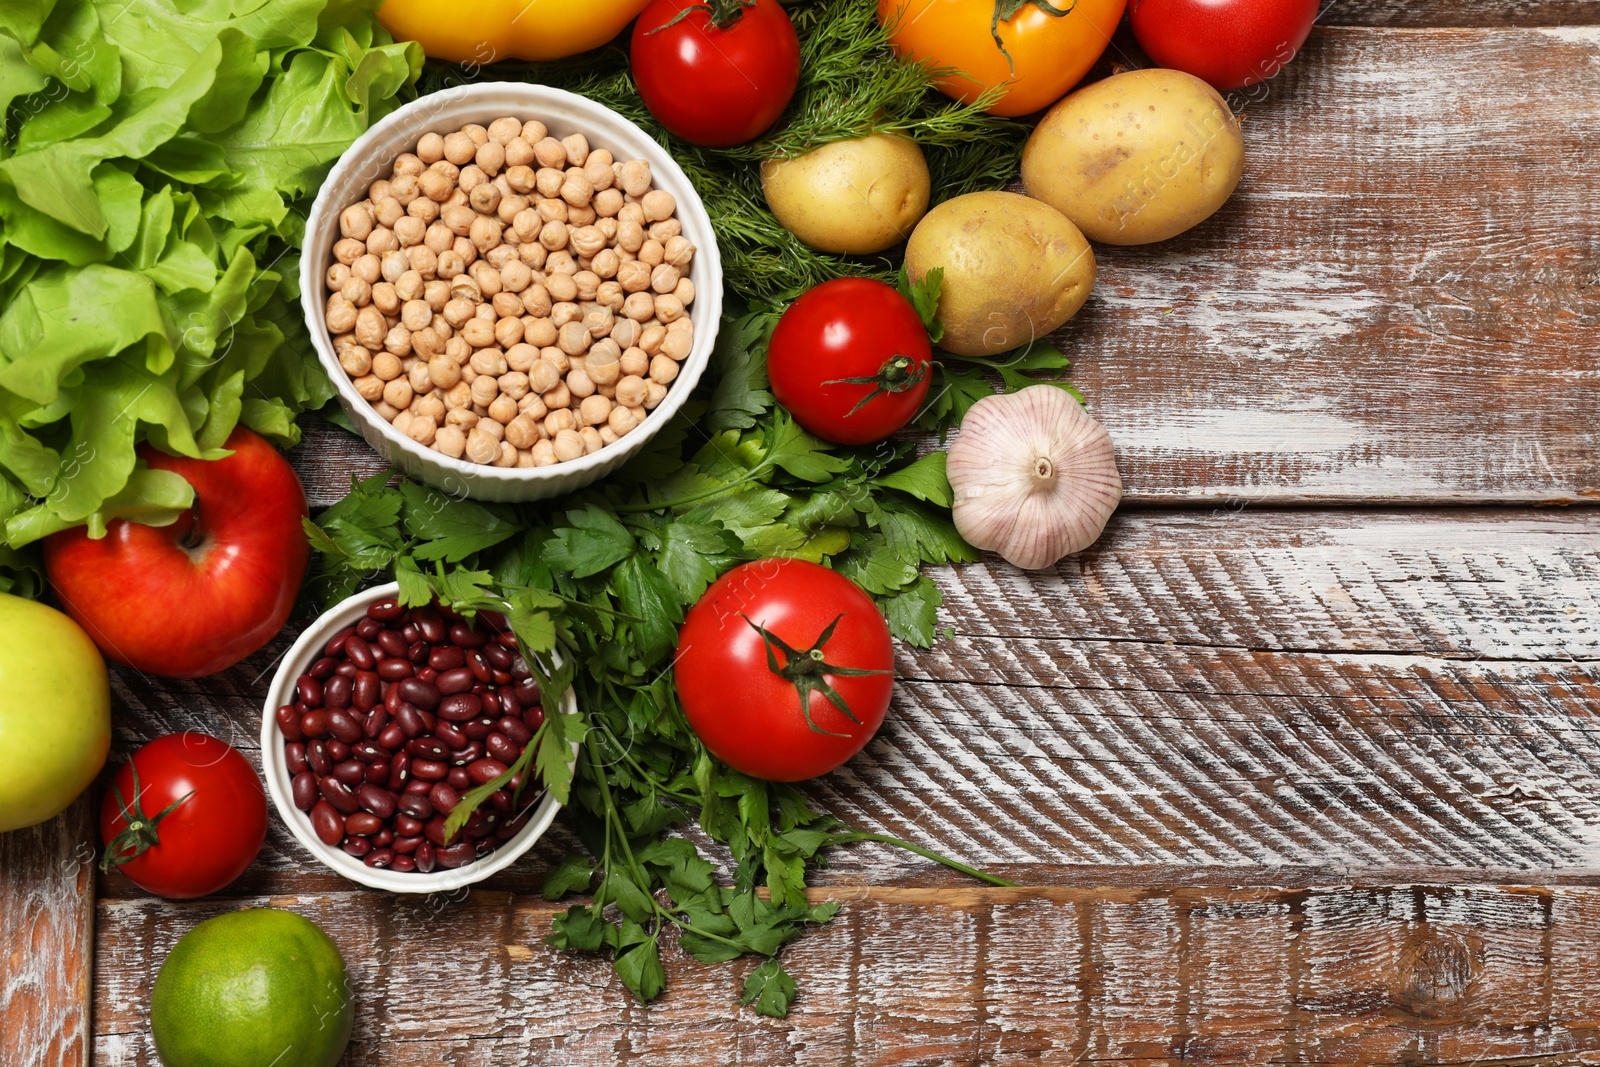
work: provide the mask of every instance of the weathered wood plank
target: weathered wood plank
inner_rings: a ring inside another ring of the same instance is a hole
[[[934,572],[945,599],[943,636],[930,651],[901,650],[899,689],[887,728],[853,763],[807,789],[820,807],[856,824],[978,859],[1035,882],[1272,880],[1275,885],[1401,872],[1409,879],[1582,880],[1600,871],[1600,513],[1589,511],[1273,512],[1252,508],[1211,513],[1125,511],[1095,549],[1044,574],[1025,574],[997,561]],[[152,735],[188,728],[209,730],[254,755],[260,710],[257,676],[283,651],[289,636],[236,670],[206,681],[150,683],[118,674],[119,752]],[[341,883],[318,869],[276,824],[262,858],[236,891],[274,893],[336,891]],[[957,878],[897,850],[867,845],[838,854],[826,878],[835,882],[953,884]],[[572,843],[559,835],[492,886],[523,893],[537,889],[542,869]],[[137,892],[115,876],[102,889],[110,897]]]
[[[1087,307],[1056,337],[1075,362],[1071,375],[1117,442],[1128,502],[1542,502],[1556,499],[1600,503],[1600,372],[1590,357],[1600,314],[1600,172],[1599,27],[1540,30],[1396,31],[1341,29],[1316,32],[1304,55],[1246,105],[1247,175],[1238,195],[1213,220],[1162,246],[1098,249],[1100,281]],[[349,471],[379,467],[363,443],[314,433],[307,482],[314,501],[329,502],[345,492]]]
[[[1600,3],[1595,0],[1501,0],[1495,3],[1463,3],[1458,0],[1325,0],[1318,23],[1324,26],[1360,26],[1384,28],[1479,27],[1487,29],[1600,24]]]
[[[0,1067],[88,1067],[91,1044],[91,975],[95,912],[92,825],[93,804],[83,797],[61,816],[46,823],[0,835],[0,1019],[4,1019],[5,1039],[0,1042]]]
[[[1335,1064],[1600,1063],[1594,922],[1600,915],[1600,889],[1374,887],[1287,891],[1267,889],[866,889],[835,894],[849,901],[837,921],[787,948],[784,961],[804,990],[788,1020],[769,1020],[736,1006],[747,964],[705,969],[668,950],[669,993],[648,1011],[632,1003],[601,961],[558,954],[540,943],[555,905],[501,893],[477,892],[455,902],[409,902],[357,892],[205,903],[177,910],[146,900],[102,902],[96,1053],[107,1067],[154,1066],[145,1020],[150,984],[168,948],[196,921],[247,903],[289,907],[323,924],[352,961],[359,1009],[350,1067],[418,1064],[707,1065],[1119,1063]]]

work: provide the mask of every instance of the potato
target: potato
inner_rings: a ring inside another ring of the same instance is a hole
[[[1146,69],[1114,75],[1071,94],[1052,107],[1029,138],[1022,157],[1022,177],[1028,194],[1064,213],[1093,241],[1116,245],[1146,244],[1168,239],[1206,220],[1229,199],[1242,177],[1244,147],[1239,125],[1220,95],[1201,79],[1174,70]]]
[[[929,170],[920,148],[910,138],[876,133],[867,137],[829,143],[792,159],[765,161],[760,170],[767,203],[781,224],[812,248],[829,253],[860,254],[879,252],[904,240],[927,210],[931,186]]]
[[[962,356],[988,356],[1011,350],[1047,334],[1075,315],[1087,300],[1096,276],[1095,256],[1084,237],[1068,218],[1044,203],[1010,192],[978,192],[951,199],[931,210],[913,232],[904,259],[910,277],[919,282],[931,268],[944,268],[939,314],[945,330],[941,347]]]

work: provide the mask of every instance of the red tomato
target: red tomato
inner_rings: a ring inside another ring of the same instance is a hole
[[[674,670],[678,696],[690,724],[712,755],[745,774],[774,781],[800,781],[832,771],[858,752],[875,735],[885,716],[892,691],[893,650],[886,622],[871,598],[850,580],[821,565],[798,559],[767,559],[738,566],[713,584],[690,611],[681,630]]]
[[[767,130],[782,114],[796,90],[800,68],[799,41],[788,15],[775,0],[717,0],[693,5],[692,0],[653,0],[636,21],[631,41],[631,67],[636,86],[648,109],[670,132],[691,143],[711,147],[727,147],[751,141]]]
[[[807,431],[839,444],[862,444],[883,440],[914,418],[928,391],[932,354],[928,333],[912,304],[894,288],[876,280],[848,278],[824,282],[805,293],[786,310],[772,334],[768,355],[768,373],[774,396]]]
[[[116,867],[143,889],[164,897],[183,900],[213,893],[237,879],[257,856],[267,832],[267,807],[262,785],[252,765],[234,748],[208,735],[191,732],[163,736],[142,747],[118,772],[102,804],[99,827],[107,846],[102,868]]]
[[[1221,90],[1235,90],[1271,78],[1294,57],[1307,38],[1318,13],[1319,0],[1134,0],[1129,4],[1132,29],[1141,47],[1158,65],[1191,73]]]

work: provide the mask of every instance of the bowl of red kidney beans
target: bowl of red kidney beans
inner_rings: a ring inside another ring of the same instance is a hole
[[[445,821],[467,793],[504,775],[539,731],[545,697],[503,619],[483,612],[470,621],[440,606],[402,607],[395,583],[358,593],[326,612],[295,642],[277,672],[265,703],[262,732],[263,767],[270,795],[294,836],[322,862],[346,878],[373,888],[409,893],[447,892],[479,881],[515,862],[548,828],[560,807],[555,797],[519,777],[490,795],[455,834],[446,835]],[[560,696],[566,711],[577,710],[571,689]]]

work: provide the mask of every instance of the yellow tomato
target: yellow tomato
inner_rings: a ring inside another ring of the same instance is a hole
[[[396,39],[418,41],[428,56],[463,63],[486,64],[504,59],[548,60],[566,57],[607,43],[644,9],[650,0],[479,0],[466,4],[445,3],[440,0],[387,0],[377,15],[380,22]]]
[[[935,65],[961,72],[940,82],[938,87],[950,97],[970,103],[993,86],[1006,86],[1006,95],[988,111],[1003,116],[1025,115],[1051,105],[1084,77],[1103,53],[1124,12],[1127,0],[1057,0],[1056,6],[1068,13],[1054,16],[1033,2],[1024,3],[1010,19],[994,23],[996,12],[1010,6],[1006,0],[879,0],[879,19],[892,28],[896,50],[906,59],[929,60]],[[993,39],[997,28],[1004,50]]]

